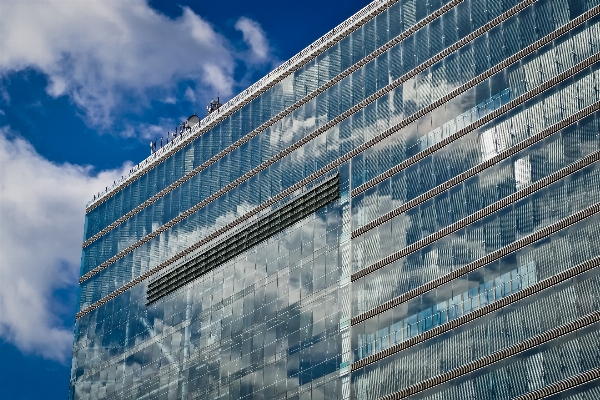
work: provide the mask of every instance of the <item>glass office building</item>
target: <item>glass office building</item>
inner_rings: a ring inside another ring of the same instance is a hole
[[[79,310],[76,321],[70,392],[71,399],[480,399],[600,399],[600,203],[600,0],[376,0],[274,71],[161,148],[87,205],[82,259]]]

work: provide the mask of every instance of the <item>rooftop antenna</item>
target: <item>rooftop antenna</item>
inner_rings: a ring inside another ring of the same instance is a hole
[[[210,103],[207,107],[207,115],[208,115],[218,110],[222,105],[220,102],[220,98],[218,93],[218,95],[217,100],[212,99]]]

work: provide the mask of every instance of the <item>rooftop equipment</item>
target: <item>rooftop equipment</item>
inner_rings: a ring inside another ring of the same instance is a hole
[[[222,105],[219,100],[220,100],[218,96],[217,100],[212,99],[210,103],[207,107],[207,115],[208,115],[219,109]]]

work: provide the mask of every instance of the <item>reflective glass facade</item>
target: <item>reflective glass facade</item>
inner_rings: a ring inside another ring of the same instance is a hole
[[[296,66],[280,70],[256,93],[173,147],[176,151],[157,153],[136,176],[93,202],[87,209],[81,268],[79,313],[76,321],[70,393],[71,399],[373,399],[380,398],[467,399],[551,398],[592,399],[600,397],[600,91],[600,0],[376,0],[313,47]]]

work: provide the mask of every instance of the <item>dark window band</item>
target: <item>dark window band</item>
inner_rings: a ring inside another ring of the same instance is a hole
[[[575,123],[600,109],[600,100],[578,112],[543,130],[510,148],[456,176],[444,183],[428,191],[405,203],[399,207],[383,215],[352,232],[351,237],[353,239],[364,234],[372,229],[428,200],[479,173],[501,161],[512,156],[522,150]],[[469,128],[470,131],[477,127]]]
[[[405,398],[467,374],[528,350],[576,331],[597,323],[600,321],[600,312],[594,312],[577,320],[546,332],[531,338],[485,357],[476,360],[437,376],[433,377],[395,393],[381,398],[383,400],[395,400]]]
[[[477,38],[520,11],[526,8],[538,0],[526,0],[518,5],[507,11],[465,37],[391,83],[355,105],[313,132],[265,162],[224,187],[206,199],[187,211],[199,209],[230,190],[236,187],[244,181],[263,170],[326,131],[330,129],[384,95],[418,74]],[[481,81],[477,81],[463,90],[460,89],[481,77],[487,73],[485,73],[466,84],[456,89],[441,99],[437,101],[412,116],[418,116],[411,121],[411,117],[401,123],[410,120],[408,123],[396,129],[397,131],[409,123],[420,118],[432,109],[436,108]],[[191,173],[183,177],[156,195],[147,200],[150,204],[187,180],[204,168],[201,166]],[[83,247],[85,247],[104,234],[99,233],[84,242]],[[537,42],[509,58],[505,62],[512,59],[536,44]],[[573,22],[579,20],[579,18],[553,32],[562,32],[558,36],[564,33],[562,29],[568,26]],[[487,72],[494,70],[493,74],[504,68],[497,69],[497,66]],[[377,139],[377,142],[388,136],[394,132],[390,132],[382,138]],[[509,65],[523,57],[522,56],[514,59]],[[179,220],[178,216],[171,221]],[[583,18],[580,23],[586,22]],[[206,162],[212,163],[212,159]],[[119,225],[122,221],[114,224]],[[107,232],[112,230],[107,228]],[[366,147],[370,147],[374,144],[372,144]],[[546,37],[553,36],[551,34]],[[173,188],[169,189],[174,184]]]
[[[106,303],[127,290],[192,253],[219,236],[233,228],[237,225],[251,218],[271,206],[291,195],[324,175],[324,173],[314,177],[315,173],[276,195],[252,210],[235,220],[226,225],[177,254],[144,273],[76,314],[77,319]],[[87,274],[80,278],[79,283],[101,271],[104,267],[96,272],[90,271],[90,276],[86,277]]]
[[[194,259],[171,271],[148,284],[147,301],[148,305],[173,292],[203,275],[207,272],[221,265],[247,250],[307,217],[322,207],[338,199],[340,195],[339,184],[339,175],[326,181],[279,209],[260,219],[211,247]]]

